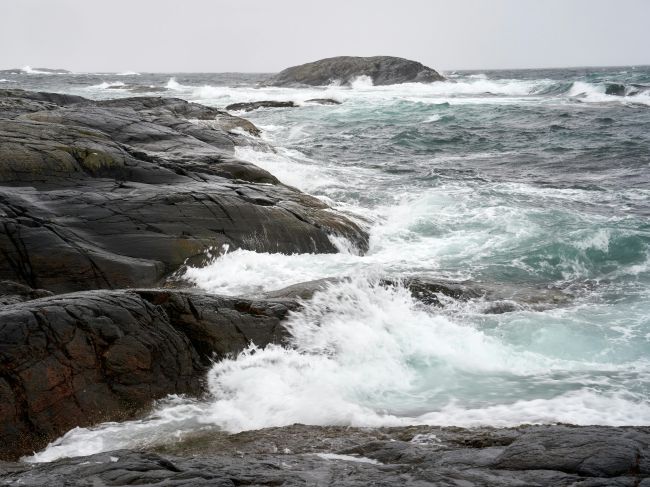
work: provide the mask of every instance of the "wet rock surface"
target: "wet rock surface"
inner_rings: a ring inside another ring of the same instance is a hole
[[[49,297],[0,307],[0,459],[12,459],[43,447],[50,441],[76,426],[85,426],[102,421],[125,419],[150,406],[152,401],[170,394],[201,395],[204,391],[203,378],[212,361],[239,352],[252,343],[262,346],[272,343],[283,343],[288,335],[281,322],[296,304],[288,301],[260,301],[205,295],[189,291],[154,290],[90,291]]]
[[[381,278],[377,284],[386,287],[394,287],[400,285],[408,289],[414,299],[427,306],[442,307],[460,302],[474,301],[476,310],[485,314],[499,314],[526,309],[537,310],[560,306],[570,303],[573,298],[572,294],[566,290],[521,286],[515,287],[499,285],[492,283],[488,286],[482,283],[467,281],[460,282],[442,279],[435,279],[423,276],[413,276],[400,279]],[[347,279],[331,277],[299,283],[280,289],[260,293],[252,297],[267,299],[297,299],[308,300],[316,293]]]
[[[265,101],[248,102],[236,103],[226,106],[226,110],[237,111],[244,111],[248,112],[262,108],[294,108],[300,106],[292,101],[283,101],[263,100]],[[321,105],[340,105],[342,102],[329,98],[314,98],[312,99],[305,100],[305,103]]]
[[[411,82],[422,82],[426,83],[445,80],[442,76],[434,70],[425,66],[418,62],[396,57],[387,56],[361,57],[342,56],[325,59],[288,68],[267,80],[262,84],[272,86],[297,86],[301,85],[322,86],[337,82],[344,84],[349,84],[360,76],[368,76],[372,81],[374,85],[387,85]]]
[[[323,105],[338,105],[343,104],[339,101],[334,99],[328,98],[312,98],[314,99],[309,99],[304,102],[309,103],[311,103]]]
[[[173,98],[140,97],[96,102],[74,96],[0,89],[0,254],[0,278],[59,293],[86,289],[154,286],[189,259],[200,260],[207,249],[224,246],[271,252],[337,252],[328,235],[336,234],[348,237],[363,249],[367,248],[367,235],[354,221],[332,211],[322,201],[284,185],[268,172],[234,156],[234,146],[247,143],[244,133],[254,136],[259,130],[248,121],[217,110]]]
[[[0,465],[0,480],[5,485],[180,485],[215,485],[230,486],[243,485],[328,486],[332,485],[485,486],[645,486],[650,484],[649,429],[626,427],[525,426],[505,429],[480,428],[472,429],[427,427],[423,426],[371,429],[293,425],[231,435],[213,432],[190,438],[156,451],[121,450],[43,464],[5,463]]]
[[[248,102],[236,103],[226,106],[226,110],[239,111],[251,111],[262,108],[279,108],[296,107],[297,105],[292,101],[278,101],[266,100],[264,101]]]

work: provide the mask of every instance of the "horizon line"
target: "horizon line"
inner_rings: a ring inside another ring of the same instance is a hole
[[[130,72],[141,74],[275,74],[281,71],[235,71],[231,70],[219,71],[205,71],[201,70],[187,71],[160,70],[152,71],[143,70],[141,71],[128,69],[111,71],[110,70],[80,71],[71,70],[66,68],[52,68],[44,66],[33,67],[29,64],[19,68],[0,68],[0,72],[13,71],[21,72],[28,67],[35,70],[42,69],[69,71],[63,74],[118,74]],[[593,68],[650,67],[650,62],[648,63],[616,64],[600,65],[596,64],[578,65],[534,66],[535,67],[508,67],[490,68],[486,67],[480,68],[431,68],[441,72],[458,71],[515,71],[538,70],[575,69],[589,69]],[[58,74],[56,73],[33,73],[36,74]]]

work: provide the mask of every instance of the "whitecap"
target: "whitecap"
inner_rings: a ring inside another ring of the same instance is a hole
[[[171,77],[165,86],[168,89],[176,91],[181,91],[187,88],[187,87],[178,83],[174,77]]]
[[[435,114],[428,117],[423,120],[423,123],[433,123],[441,120],[442,118],[442,116],[438,114]]]
[[[523,423],[557,423],[616,425],[650,425],[650,404],[631,393],[598,391],[609,382],[604,378],[599,386],[583,387],[573,384],[573,390],[516,400],[491,395],[485,387],[495,381],[503,381],[502,390],[510,392],[516,386],[528,391],[534,377],[548,377],[548,383],[556,384],[554,373],[575,372],[578,379],[595,370],[632,372],[634,367],[565,359],[521,349],[498,334],[490,335],[479,328],[424,309],[401,287],[382,287],[374,278],[355,278],[331,284],[318,293],[297,312],[292,313],[286,325],[292,336],[289,346],[270,345],[263,349],[251,346],[238,356],[220,361],[208,373],[207,382],[211,397],[201,401],[173,397],[159,404],[149,416],[141,420],[105,424],[90,428],[75,428],[27,460],[39,462],[124,448],[143,448],[180,439],[203,429],[217,428],[232,432],[298,423],[317,425],[345,425],[371,427],[417,424],[469,426],[513,426]],[[471,405],[457,400],[447,392],[457,390],[459,382],[476,395],[485,395]]]
[[[103,82],[97,85],[92,85],[88,87],[87,88],[87,89],[92,90],[104,90],[113,88],[119,88],[124,87],[127,85],[123,82],[119,81],[115,81],[113,82]]]

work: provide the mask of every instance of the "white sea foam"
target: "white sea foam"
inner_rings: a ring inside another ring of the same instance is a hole
[[[426,123],[433,123],[441,120],[442,118],[442,116],[438,114],[434,114],[426,118],[423,122]]]
[[[580,81],[576,81],[572,85],[568,95],[577,99],[583,102],[594,103],[616,103],[637,104],[650,105],[650,91],[646,91],[640,94],[619,96],[606,94],[606,87],[602,84],[594,84]]]
[[[549,399],[518,400],[513,403],[490,406],[482,408],[466,409],[458,405],[450,405],[439,411],[423,415],[417,419],[424,424],[447,426],[453,425],[470,427],[490,425],[500,427],[515,426],[521,424],[536,424],[563,423],[579,425],[608,425],[612,426],[641,425],[650,425],[650,403],[623,393],[611,394],[603,394],[587,389],[581,389]]]
[[[301,189],[312,194],[322,188],[335,186],[341,183],[340,179],[334,178],[328,171],[300,153],[294,150],[279,148],[274,152],[263,152],[247,147],[236,147],[237,156],[269,171],[284,183]],[[295,131],[293,137],[297,136]]]
[[[555,84],[555,80],[516,80],[512,79],[496,80],[481,76],[463,78],[452,81],[429,83],[405,83],[397,85],[388,85],[374,86],[371,79],[365,75],[353,80],[350,86],[341,85],[336,83],[323,87],[294,88],[278,87],[235,87],[206,85],[198,87],[182,86],[172,77],[166,86],[170,89],[182,92],[194,101],[206,104],[216,104],[220,106],[238,102],[248,102],[264,100],[292,101],[298,105],[324,110],[340,110],[350,103],[389,103],[400,100],[431,104],[508,104],[525,102],[527,98],[535,98],[536,94]],[[304,103],[311,98],[333,98],[343,102],[344,106],[324,107]]]
[[[187,88],[186,86],[182,85],[176,81],[176,79],[172,77],[173,78],[170,78],[165,86],[168,89],[176,91],[181,91]]]
[[[294,424],[376,426],[418,424],[469,426],[486,425],[510,426],[525,423],[567,422],[577,424],[650,424],[650,405],[632,394],[619,392],[602,393],[592,387],[572,386],[572,390],[541,398],[504,400],[485,390],[484,377],[503,382],[500,390],[515,397],[520,396],[531,377],[548,375],[550,384],[554,373],[574,373],[577,381],[584,380],[584,373],[601,370],[606,374],[634,371],[634,366],[557,358],[550,349],[545,353],[531,352],[506,341],[497,334],[490,335],[474,326],[422,309],[405,289],[380,287],[374,279],[357,278],[336,283],[319,292],[288,320],[287,326],[292,335],[292,344],[286,348],[274,345],[261,349],[252,346],[237,357],[216,363],[208,375],[208,385],[213,398],[200,402],[175,397],[161,404],[147,419],[122,423],[110,423],[94,428],[76,428],[28,460],[47,461],[70,455],[82,455],[122,448],[144,447],[181,438],[202,428],[218,427],[230,432]],[[447,392],[465,383],[479,405],[468,407]],[[425,408],[429,408],[422,414],[407,414]]]
[[[133,71],[124,71],[126,72],[116,73],[116,75],[121,76],[140,76],[140,73]]]
[[[120,88],[125,86],[127,85],[123,82],[119,81],[115,81],[111,82],[103,82],[97,85],[93,85],[86,88],[89,90],[104,90],[109,89]]]
[[[313,279],[348,276],[372,269],[390,275],[410,273],[445,275],[445,269],[463,269],[466,273],[446,276],[458,279],[470,279],[472,269],[491,262],[500,255],[511,255],[514,248],[534,249],[548,239],[547,231],[537,223],[537,209],[529,209],[519,203],[532,197],[543,198],[548,209],[564,210],[567,200],[585,197],[584,191],[572,189],[539,188],[519,183],[504,183],[476,187],[449,182],[430,190],[419,191],[411,189],[408,196],[402,195],[361,214],[370,223],[369,251],[363,257],[350,252],[335,254],[308,254],[288,255],[236,250],[220,257],[201,268],[189,267],[185,277],[208,292],[234,294],[267,291]],[[363,188],[364,180],[372,176],[354,168],[348,172],[343,168],[312,165],[313,161],[298,162],[281,150],[275,154],[259,152],[246,148],[236,152],[240,157],[250,160],[279,176],[281,180],[307,191],[335,190],[341,186]],[[554,237],[580,250],[591,248],[606,251],[610,237],[606,230]],[[550,255],[549,260],[561,258],[554,266],[566,273],[566,278],[591,275],[581,258]],[[535,269],[519,260],[510,264],[532,274],[555,271],[542,261]]]
[[[28,74],[51,74],[51,73],[40,71],[34,69],[29,66],[24,66],[21,70],[23,73]]]
[[[345,275],[353,269],[365,267],[356,256],[341,254],[297,254],[293,255],[262,253],[239,249],[224,254],[206,266],[199,268],[190,266],[183,277],[196,285],[213,293],[237,295],[274,290],[302,282],[328,277]]]
[[[66,71],[62,71],[56,70],[46,71],[35,69],[29,66],[26,66],[21,69],[21,73],[28,74],[38,74],[42,75],[61,74],[68,74],[68,72]]]
[[[379,415],[368,409],[358,408],[349,405],[317,418],[311,424],[351,424],[364,427],[399,426],[418,424],[436,426],[454,426],[469,427],[488,426],[509,427],[527,424],[566,423],[580,425],[599,425],[620,426],[633,425],[650,426],[650,407],[647,402],[626,398],[623,394],[603,395],[584,388],[549,399],[522,400],[511,403],[480,408],[466,409],[452,403],[438,411],[415,417],[399,417],[388,414]],[[42,451],[21,459],[28,462],[48,462],[67,457],[85,456],[106,451],[129,448],[146,448],[178,441],[204,429],[210,430],[209,419],[204,415],[212,412],[208,404],[196,405],[187,401],[157,411],[145,420],[103,424],[93,428],[75,428],[49,445]],[[316,401],[301,405],[316,413],[325,413],[323,403]],[[284,397],[282,403],[287,404],[294,397]],[[331,398],[325,398],[327,407],[332,405]],[[226,412],[232,415],[237,413],[228,407]],[[255,385],[265,385],[256,380],[252,380]],[[296,416],[304,422],[305,414]],[[263,403],[266,397],[255,396]],[[265,426],[275,426],[271,420]],[[251,379],[245,374],[239,378]],[[360,457],[353,457],[357,461],[362,461]],[[331,458],[353,461],[346,458]],[[243,411],[240,416],[251,412]]]
[[[354,79],[350,84],[352,89],[367,89],[373,87],[374,85],[372,78],[366,75],[362,75]]]

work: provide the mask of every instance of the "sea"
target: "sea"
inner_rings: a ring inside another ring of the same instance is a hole
[[[135,420],[75,429],[26,460],[37,462],[122,448],[150,447],[182,440],[200,432],[229,433],[297,423],[370,427],[418,424],[472,427],[485,425],[503,427],[529,423],[567,423],[581,425],[650,425],[650,66],[446,72],[447,82],[377,86],[362,76],[349,85],[302,88],[258,87],[265,74],[235,73],[52,73],[30,68],[0,72],[0,87],[76,94],[95,99],[148,95],[179,98],[221,108],[232,103],[263,100],[294,101],[297,106],[239,113],[261,128],[261,142],[236,148],[237,156],[270,171],[283,182],[319,198],[365,227],[371,238],[365,254],[337,235],[331,235],[339,254],[272,254],[232,248],[215,249],[206,266],[184,268],[182,277],[204,291],[224,295],[256,295],[306,281],[330,278],[329,284],[289,317],[290,344],[250,347],[242,354],[215,363],[207,375],[209,394],[201,399],[173,396],[157,402],[150,414]],[[482,291],[463,301],[441,296],[442,307],[417,301],[401,281],[412,278],[457,282]],[[306,101],[315,98],[334,98],[340,105],[319,105]]]

